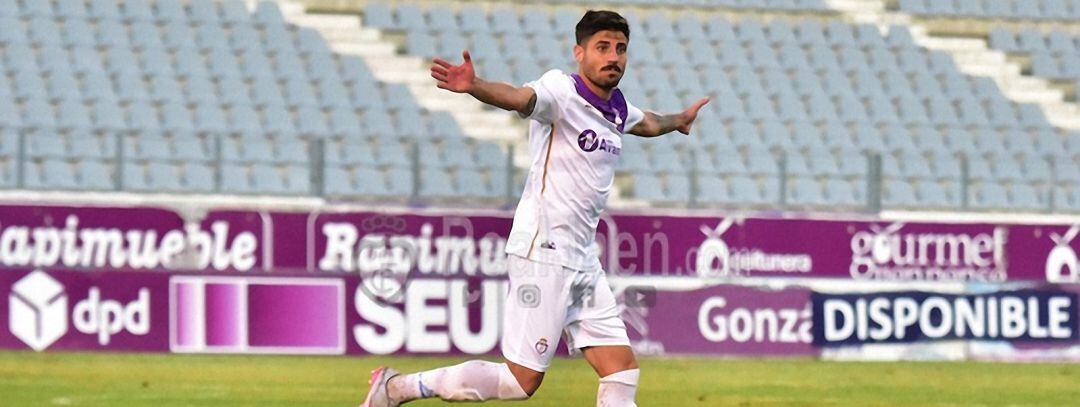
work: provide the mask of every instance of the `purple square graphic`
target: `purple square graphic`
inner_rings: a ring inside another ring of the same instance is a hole
[[[342,346],[343,326],[341,294],[337,285],[253,284],[248,287],[248,345],[254,347],[332,348]]]
[[[202,286],[196,282],[182,282],[175,285],[177,304],[175,308],[176,316],[176,329],[177,345],[185,347],[199,346],[203,341],[202,328],[203,328],[201,302],[199,297]]]
[[[245,319],[241,309],[241,302],[244,285],[236,283],[208,283],[205,287],[205,300],[207,316],[206,321],[206,346],[242,346],[243,342],[241,330]]]

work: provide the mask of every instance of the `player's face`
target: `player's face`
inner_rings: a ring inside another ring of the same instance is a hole
[[[599,31],[587,40],[584,45],[578,45],[574,47],[575,58],[579,65],[580,72],[586,76],[591,82],[604,89],[611,89],[617,86],[622,77],[626,67],[628,42],[626,35],[619,31]]]

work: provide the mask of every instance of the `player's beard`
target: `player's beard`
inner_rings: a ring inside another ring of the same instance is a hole
[[[608,66],[609,67],[602,68],[594,78],[590,78],[597,86],[606,90],[610,90],[617,87],[623,75],[623,71],[621,68]],[[617,71],[611,71],[612,67],[618,70]],[[610,75],[614,72],[616,75]]]

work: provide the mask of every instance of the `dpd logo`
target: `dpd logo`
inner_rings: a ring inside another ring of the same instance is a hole
[[[68,308],[67,296],[62,285],[42,271],[34,271],[15,283],[9,298],[9,330],[18,338],[36,351],[40,351],[48,347],[65,334],[68,328],[67,312]]]
[[[70,312],[68,306],[68,296],[63,285],[39,269],[29,274],[14,284],[9,300],[9,329],[18,338],[36,351],[45,350],[68,332],[69,324],[69,312],[73,313],[71,317],[75,330],[81,333],[95,335],[99,344],[104,346],[110,343],[112,336],[125,331],[133,335],[146,335],[150,328],[150,291],[146,288],[141,288],[136,299],[130,303],[124,304],[114,300],[102,299],[100,289],[96,287],[91,287],[86,298],[77,302]]]

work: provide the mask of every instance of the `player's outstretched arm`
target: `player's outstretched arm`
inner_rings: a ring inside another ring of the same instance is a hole
[[[460,65],[454,65],[440,58],[434,58],[434,64],[431,68],[431,75],[436,81],[439,88],[458,93],[467,93],[482,102],[506,110],[516,111],[523,115],[527,116],[531,114],[536,102],[536,95],[534,89],[527,87],[516,87],[506,83],[486,81],[476,76],[471,57],[468,51],[463,51],[464,62]]]
[[[629,130],[629,133],[643,137],[654,137],[669,133],[676,130],[684,134],[689,134],[693,124],[701,107],[708,103],[711,100],[707,97],[699,100],[682,112],[668,115],[662,115],[652,112],[646,111],[643,120]]]

